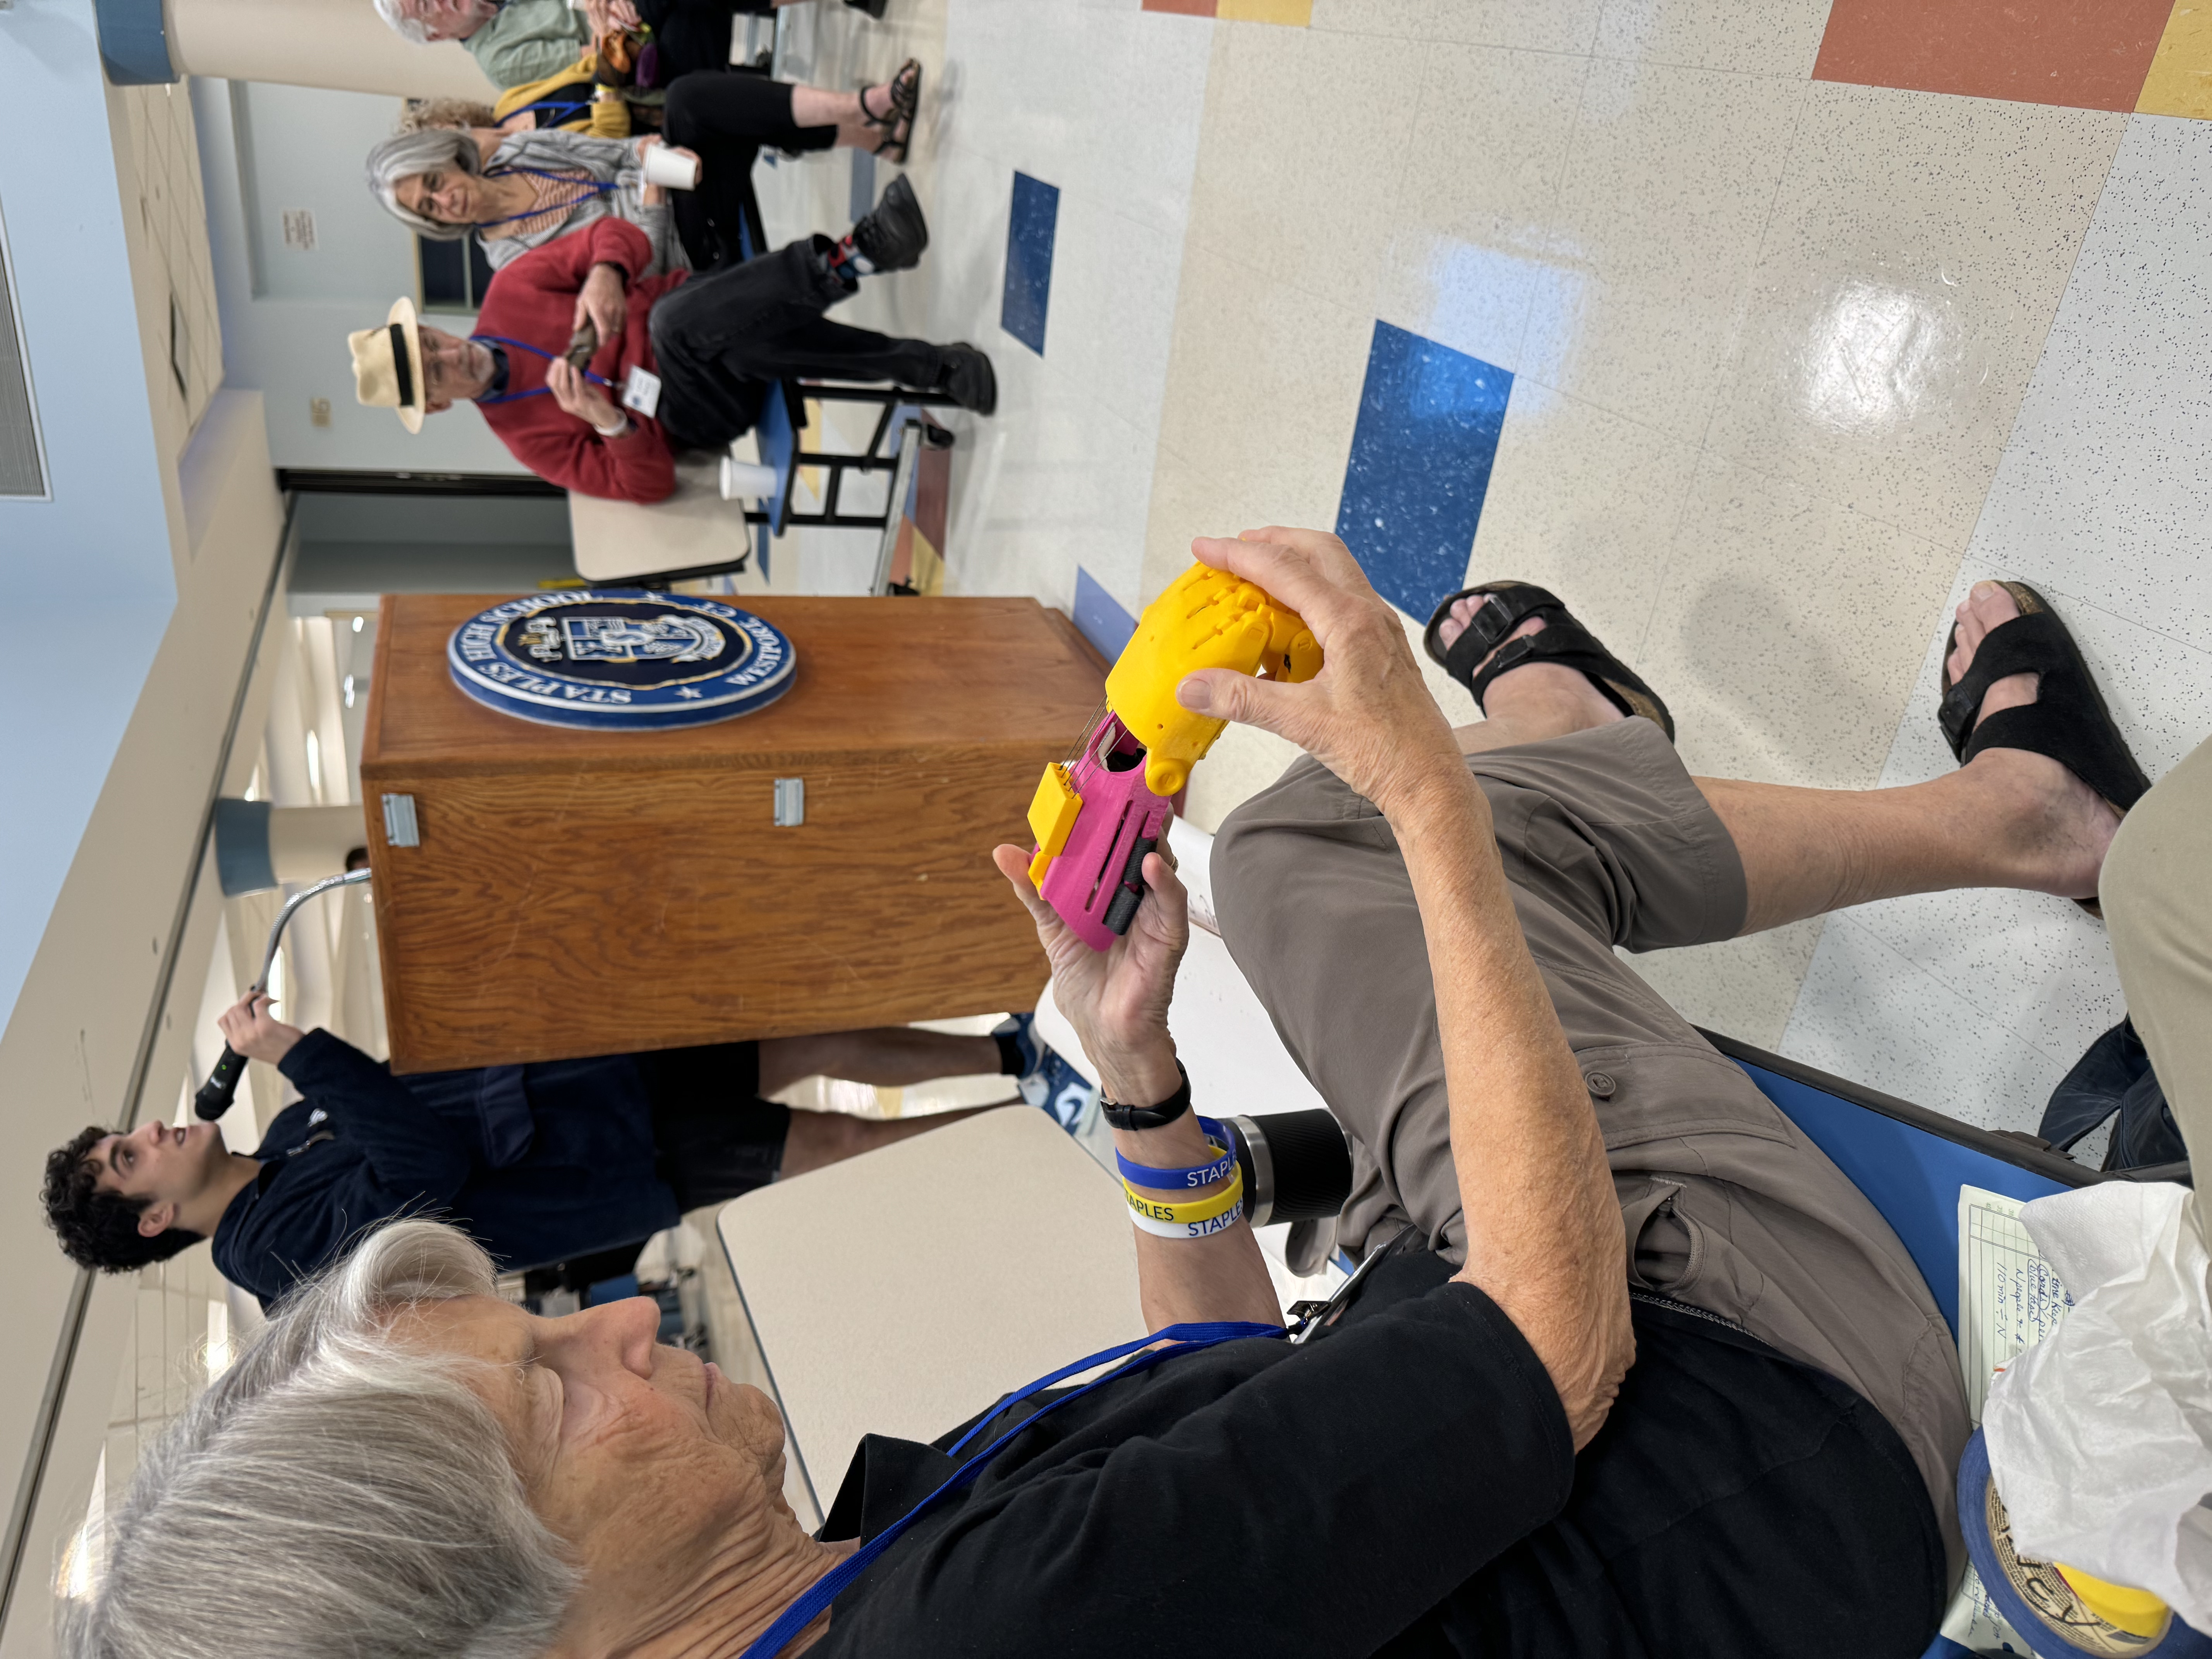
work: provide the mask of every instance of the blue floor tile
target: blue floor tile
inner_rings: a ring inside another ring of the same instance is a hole
[[[1040,356],[1043,353],[1060,191],[1058,188],[1018,172],[1014,175],[1000,325]]]
[[[1117,660],[1136,629],[1136,620],[1084,568],[1079,566],[1072,618],[1084,635],[1111,662]]]
[[[1335,528],[1380,592],[1410,615],[1424,620],[1444,596],[1462,586],[1512,385],[1511,373],[1378,320],[1376,327]]]

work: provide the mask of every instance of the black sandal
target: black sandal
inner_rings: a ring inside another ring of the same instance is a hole
[[[863,88],[859,100],[864,119],[869,126],[884,129],[891,133],[872,152],[902,166],[906,162],[919,107],[922,67],[918,59],[909,58],[885,86],[891,106],[881,118],[869,112],[866,100],[868,88]],[[905,130],[903,137],[898,135],[902,125]]]
[[[1948,744],[1960,766],[1990,748],[2015,748],[2053,758],[2086,784],[2122,817],[2152,786],[2126,744],[2075,641],[2046,599],[2027,584],[2008,580],[2000,583],[2019,605],[2021,615],[1991,629],[1978,647],[1964,677],[1954,683],[1948,662],[1957,644],[1955,620],[1946,641],[1938,719]],[[1998,711],[1977,722],[1976,716],[1990,686],[2001,678],[2026,672],[2039,676],[2035,702]],[[2095,898],[2076,900],[2091,915],[2102,917]]]
[[[1676,731],[1664,701],[1583,626],[1553,593],[1533,584],[1505,580],[1479,585],[1447,596],[1432,613],[1423,640],[1427,654],[1469,691],[1480,708],[1485,690],[1498,675],[1532,661],[1554,662],[1583,672],[1625,715],[1645,717],[1659,726],[1671,742]],[[1438,631],[1456,602],[1474,596],[1494,601],[1480,606],[1448,651],[1442,646]],[[1505,641],[1529,617],[1541,617],[1547,625],[1540,632]],[[1474,666],[1493,650],[1497,653],[1478,674]]]

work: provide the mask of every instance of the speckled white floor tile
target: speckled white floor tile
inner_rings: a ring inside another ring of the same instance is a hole
[[[1658,597],[1674,537],[1697,469],[1695,447],[1524,379],[1514,386],[1468,571],[1471,582],[1508,578],[1533,581],[1560,594],[1589,629],[1633,665]]]
[[[1764,1048],[1778,1049],[1802,984],[1813,960],[1826,919],[1816,918],[1742,938],[1681,949],[1622,955],[1623,959],[1690,1022]]]
[[[2076,1056],[2053,1054],[2026,1034],[1996,1026],[1984,1012],[1901,956],[1850,915],[1832,917],[1824,930],[1781,1048],[1790,1057],[1983,1127],[2033,1130],[2051,1091]]]
[[[1818,82],[1810,86],[1774,206],[1737,351],[1707,438],[1712,453],[1792,479],[1820,495],[1961,551],[1973,529],[2127,119],[2111,113]]]
[[[1063,193],[1058,217],[1055,272],[1048,317],[1045,361],[1054,378],[1083,391],[1130,426],[1156,434],[1168,370],[1182,249],[1182,239],[1101,207],[1087,197],[1073,191]]]
[[[1587,53],[1595,30],[1601,0],[1315,0],[1310,26],[1314,32],[1386,34],[1431,41],[1456,41],[1565,53]]]
[[[1194,244],[1186,247],[1160,444],[1202,477],[1211,492],[1210,523],[1237,529],[1264,523],[1333,526],[1374,327],[1372,313],[1347,307]]]
[[[1736,0],[1605,0],[1593,45],[1597,55],[1802,80],[1811,74],[1832,0],[1762,0],[1758,5],[1743,5]]]
[[[1517,372],[1669,433],[1699,433],[1718,391],[1805,87],[1782,80],[1602,59],[1591,63],[1554,216],[1553,250],[1559,280],[1535,297]]]
[[[1190,243],[1373,318],[1382,265],[1392,240],[1395,185],[1411,142],[1426,49],[1416,42],[1386,36],[1330,34],[1273,26],[1222,27],[1217,36],[1187,234]]]
[[[1378,295],[1378,314],[1385,320],[1510,370],[1518,362],[1530,307],[1538,292],[1581,280],[1572,266],[1559,261],[1550,223],[1588,62],[1581,57],[1477,46],[1432,46],[1422,73],[1418,117],[1397,185],[1394,213],[1396,226]]]
[[[2019,569],[2204,649],[2212,649],[2212,383],[2203,373],[2203,342],[2212,331],[2212,242],[2204,236],[2201,206],[2212,191],[2212,123],[2152,116],[2130,116],[2118,155],[1974,538],[1972,556]]]
[[[1954,568],[1948,551],[1787,484],[1707,459],[1700,461],[1679,522],[1650,627],[1629,659],[1668,702],[1678,725],[1678,745],[1692,771],[1704,775],[1832,787],[1868,788],[1877,779]]]

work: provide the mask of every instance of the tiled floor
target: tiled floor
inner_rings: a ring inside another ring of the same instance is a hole
[[[1951,764],[1932,726],[1936,668],[1948,605],[1984,574],[2033,580],[2063,607],[2154,776],[2212,730],[2212,578],[2204,575],[2212,420],[2197,349],[2212,320],[2212,246],[2196,228],[2212,170],[2212,26],[2167,0],[2042,9],[2030,27],[1995,0],[1773,0],[1756,8],[1688,0],[913,0],[887,29],[844,12],[808,22],[798,73],[837,84],[921,55],[932,89],[911,164],[935,237],[922,270],[864,293],[852,319],[988,347],[1001,378],[996,419],[958,418],[945,552],[951,591],[1023,592],[1080,611],[1107,638],[1186,563],[1190,537],[1270,522],[1340,524],[1415,626],[1431,596],[1468,577],[1519,576],[1554,586],[1669,699],[1693,770],[1852,789],[1932,777]],[[2069,903],[1985,893],[1900,902],[1637,965],[1696,1019],[1984,1123],[2032,1126],[2052,1080],[2118,1009],[2103,932]],[[767,202],[779,233],[840,227],[857,187],[848,161],[778,168]],[[1233,732],[1194,777],[1191,816],[1208,826],[1282,765],[1281,744]],[[1012,230],[1013,204],[1045,185],[1057,192],[1048,254]],[[1503,410],[1428,422],[1480,370]],[[796,580],[834,587],[852,561],[810,547]],[[1463,694],[1431,678],[1455,719],[1472,715]]]

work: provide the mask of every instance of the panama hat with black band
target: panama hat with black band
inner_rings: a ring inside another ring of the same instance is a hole
[[[349,338],[359,404],[393,409],[409,433],[419,433],[424,418],[426,398],[419,326],[413,302],[404,296],[394,303],[385,326],[351,332]]]

